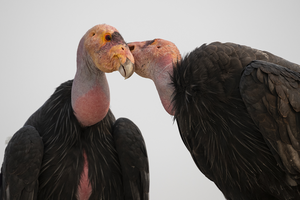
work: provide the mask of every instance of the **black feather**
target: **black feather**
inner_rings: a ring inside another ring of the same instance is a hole
[[[203,45],[190,53],[174,66],[173,74],[171,78],[174,87],[173,102],[175,114],[181,136],[199,169],[220,188],[227,199],[237,200],[256,199],[300,199],[299,186],[293,188],[288,182],[286,172],[280,167],[267,139],[258,126],[253,121],[241,96],[239,85],[244,68],[244,74],[250,74],[250,69],[245,68],[252,60],[262,60],[273,62],[299,72],[299,66],[269,53],[253,49],[248,47],[230,43],[221,44],[217,42],[209,45]],[[258,71],[257,80],[266,79]],[[284,79],[293,79],[293,74],[288,73]],[[291,80],[291,87],[296,87],[298,83]],[[256,90],[247,96],[256,95]]]
[[[77,199],[78,188],[83,170],[84,158],[83,154],[85,153],[88,161],[88,177],[92,188],[92,192],[89,199],[103,199],[107,200],[124,199],[131,199],[125,197],[124,188],[127,183],[123,181],[122,173],[129,173],[122,169],[119,159],[123,158],[117,153],[114,139],[112,133],[115,119],[110,109],[102,121],[90,127],[82,128],[74,115],[71,103],[71,95],[72,81],[68,81],[60,85],[51,97],[45,102],[43,106],[39,109],[29,118],[24,127],[34,127],[36,133],[42,140],[44,146],[39,155],[40,166],[33,168],[37,170],[34,175],[18,158],[14,160],[18,170],[26,170],[26,173],[23,172],[19,173],[23,176],[20,180],[31,183],[34,181],[27,181],[27,179],[34,179],[35,183],[39,183],[34,185],[20,186],[15,185],[16,189],[23,191],[30,187],[30,191],[34,191],[35,199],[52,200],[58,200]],[[1,191],[4,194],[8,184],[16,184],[16,180],[6,181],[5,178],[15,178],[7,172],[6,167],[10,162],[5,161],[17,151],[13,149],[13,143],[18,135],[17,133],[10,142],[7,148],[1,174],[5,176],[3,182],[5,186]],[[12,199],[28,199],[23,194],[15,192],[19,197]],[[148,167],[147,154],[144,158],[143,167]],[[137,126],[132,129],[128,128],[126,133],[136,132]],[[24,162],[28,164],[33,162],[25,157]],[[126,155],[126,147],[125,145],[123,154]],[[144,191],[138,191],[142,196]],[[13,156],[13,158],[17,158],[21,156]],[[135,155],[131,151],[130,155]],[[144,180],[146,185],[148,180]],[[122,137],[126,138],[127,134]],[[12,167],[7,170],[12,170]]]

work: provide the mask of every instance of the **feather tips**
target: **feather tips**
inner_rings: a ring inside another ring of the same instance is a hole
[[[230,43],[221,44],[217,42],[209,45],[203,45],[185,56],[181,61],[174,65],[174,72],[171,78],[174,87],[173,102],[175,113],[174,118],[177,120],[181,136],[199,169],[210,179],[214,181],[228,199],[246,199],[250,196],[258,199],[262,193],[270,193],[289,198],[293,193],[291,188],[282,181],[286,179],[286,173],[279,168],[275,159],[272,154],[274,144],[267,139],[273,136],[265,138],[261,135],[259,128],[272,129],[277,127],[264,127],[256,126],[250,116],[240,94],[239,86],[242,70],[246,76],[252,74],[252,69],[244,68],[253,60],[259,59],[279,62],[289,65],[289,63],[269,53]],[[252,78],[260,82],[270,82],[268,86],[272,93],[280,92],[283,97],[281,102],[277,105],[272,105],[267,102],[274,102],[272,95],[266,95],[262,100],[271,112],[276,112],[275,106],[280,106],[282,115],[288,115],[286,102],[291,96],[286,96],[287,89],[277,88],[275,79],[269,79],[264,76],[265,70],[276,73],[273,69],[262,69],[256,71],[256,75]],[[250,95],[246,99],[255,107],[265,109],[263,105]],[[262,92],[251,84],[245,83],[254,94]],[[264,118],[264,123],[272,124],[273,118]],[[291,81],[290,87],[296,87],[297,83]],[[262,113],[254,113],[258,116],[263,117]]]
[[[45,147],[44,157],[39,179],[39,198],[46,199],[75,199],[77,196],[77,190],[83,169],[83,151],[86,153],[88,162],[89,179],[92,189],[91,199],[120,199],[123,195],[121,173],[117,153],[115,149],[113,139],[111,134],[113,122],[116,120],[110,110],[105,118],[100,122],[88,128],[82,128],[73,113],[71,102],[71,93],[72,81],[67,81],[57,88],[53,95],[49,99],[37,112],[32,115],[26,123],[36,127],[43,139]]]
[[[282,163],[281,168],[289,173],[289,175],[299,182],[300,167],[299,150],[299,134],[298,109],[300,105],[299,99],[293,98],[299,94],[298,84],[300,80],[300,74],[289,69],[281,66],[263,61],[254,61],[247,66],[246,70],[251,72],[243,75],[241,83],[241,91],[249,113],[250,113],[255,123],[259,126],[262,133],[268,140],[272,144],[270,148],[273,148],[273,154],[277,159],[277,163]],[[253,94],[253,101],[249,101],[248,96],[254,91],[249,87],[250,83],[254,87],[261,91],[259,94]],[[255,114],[260,112],[260,115]],[[255,104],[252,102],[258,102]]]

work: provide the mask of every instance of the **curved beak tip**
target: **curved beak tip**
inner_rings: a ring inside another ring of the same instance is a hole
[[[122,76],[126,79],[130,77],[133,74],[134,70],[134,64],[127,58],[126,62],[122,65],[122,63],[120,67],[119,66],[119,71]]]

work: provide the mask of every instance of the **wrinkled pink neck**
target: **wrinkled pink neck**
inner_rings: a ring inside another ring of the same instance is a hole
[[[107,91],[104,91],[103,86],[99,84],[96,84],[90,88],[86,92],[79,96],[75,99],[73,104],[73,108],[75,115],[80,123],[84,126],[90,126],[95,124],[101,121],[106,115],[109,109],[109,95]]]
[[[77,71],[75,77],[73,81],[71,99],[72,103],[72,107],[74,111],[75,116],[82,126],[90,126],[95,124],[101,121],[106,115],[109,109],[110,101],[109,87],[106,78],[105,73],[97,69],[94,65],[90,58],[84,50],[83,47],[82,41],[81,41],[78,48],[77,57]]]
[[[165,66],[161,67],[156,67],[156,70],[153,70],[153,74],[151,78],[154,82],[159,95],[163,106],[167,112],[171,115],[174,115],[173,107],[172,102],[172,96],[174,91],[174,87],[171,84],[171,78],[170,78],[173,73],[173,67],[172,63],[170,63]]]

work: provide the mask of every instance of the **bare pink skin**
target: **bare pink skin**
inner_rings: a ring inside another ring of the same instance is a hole
[[[110,103],[110,94],[105,72],[111,72],[122,69],[121,74],[126,78],[130,77],[133,72],[133,67],[134,59],[128,47],[124,41],[113,41],[112,36],[113,32],[118,32],[116,28],[104,24],[102,25],[98,25],[89,30],[82,38],[80,41],[77,52],[77,69],[75,77],[73,81],[71,96],[72,107],[75,115],[80,124],[84,127],[91,126],[101,121],[106,115],[109,109]],[[77,195],[79,200],[88,200],[92,192],[92,188],[88,178],[88,161],[86,153],[83,151],[84,161],[84,168],[81,177]]]
[[[93,125],[95,121],[99,122],[100,121],[104,118],[108,111],[110,103],[110,99],[108,86],[105,86],[108,88],[103,88],[103,84],[98,83],[94,83],[95,85],[91,87],[89,91],[83,95],[79,97],[78,98],[74,103],[74,107],[78,108],[77,109],[76,116],[79,121],[85,121],[84,125],[87,126]],[[106,77],[102,77],[103,79]]]
[[[151,41],[135,42],[129,43],[128,45],[134,57],[135,61],[135,72],[139,75],[145,78],[150,78],[154,82],[164,108],[170,115],[174,115],[174,112],[172,102],[172,96],[174,89],[171,83],[170,75],[174,74],[173,73],[173,64],[182,59],[179,51],[177,47],[171,42],[161,39],[156,39]]]
[[[98,25],[89,30],[82,38],[79,44],[77,52],[77,71],[73,82],[72,91],[72,105],[75,115],[82,126],[90,126],[95,124],[102,120],[106,116],[109,106],[110,97],[108,84],[106,80],[105,72],[112,72],[118,70],[120,66],[124,66],[124,71],[129,70],[125,73],[128,78],[133,72],[133,65],[127,68],[126,64],[126,60],[130,60],[134,64],[134,59],[124,40],[122,45],[119,40],[115,44],[113,40],[106,40],[109,35],[111,39],[114,32],[118,32],[116,28],[103,24],[102,25]]]
[[[84,168],[82,173],[81,176],[80,184],[78,188],[78,196],[79,200],[88,200],[92,192],[92,188],[88,178],[88,164],[87,157],[85,152],[83,152],[84,160]]]
[[[99,70],[93,65],[93,61],[89,55],[86,51],[84,47],[84,37],[80,43],[78,48],[77,57],[77,71],[73,82],[72,89],[72,98],[71,96],[73,110],[76,117],[79,122],[84,126],[90,126],[95,124],[102,120],[106,115],[109,108],[110,103],[110,98],[109,87],[106,78],[105,73]]]

